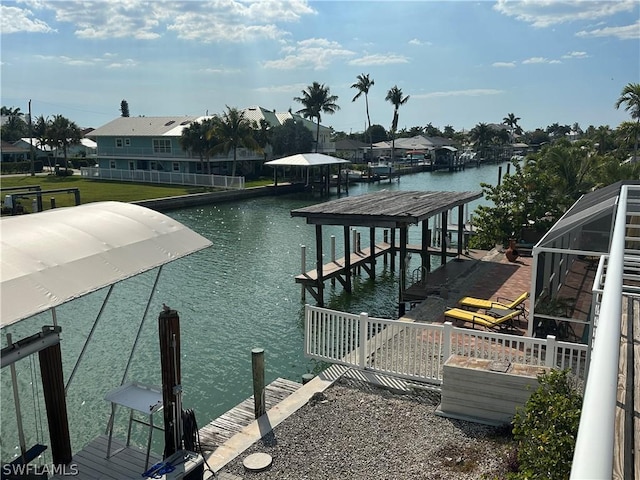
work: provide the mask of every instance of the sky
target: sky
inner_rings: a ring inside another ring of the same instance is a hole
[[[119,117],[121,101],[127,100],[131,116],[157,116],[221,114],[229,107],[259,106],[279,112],[303,108],[295,99],[315,81],[328,87],[340,110],[322,116],[322,124],[347,133],[363,132],[366,127],[365,97],[353,101],[357,76],[365,73],[375,82],[368,94],[371,122],[390,129],[394,106],[384,98],[394,85],[410,98],[399,110],[398,129],[431,124],[441,129],[449,125],[457,131],[470,129],[480,123],[500,123],[512,112],[525,132],[554,124],[615,127],[630,118],[629,112],[614,107],[625,85],[640,82],[640,3],[636,0],[598,1],[380,1],[232,0],[150,1],[128,0],[91,1],[1,0],[1,103],[28,113],[30,100],[33,117],[63,115],[83,127],[97,128]]]

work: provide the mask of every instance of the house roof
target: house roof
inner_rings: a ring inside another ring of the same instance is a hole
[[[2,139],[1,144],[1,151],[4,153],[28,153],[30,148],[19,145],[17,145],[13,144]]]
[[[355,140],[351,139],[343,139],[335,141],[335,147],[337,151],[342,150],[357,150],[365,148],[369,148],[369,144]]]
[[[102,136],[175,136],[180,136],[183,129],[191,123],[209,117],[197,116],[163,116],[159,117],[118,117],[105,125],[96,129],[89,133],[89,138],[94,138]]]
[[[352,197],[346,197],[290,211],[292,216],[306,217],[308,224],[390,227],[396,228],[405,225],[416,224],[432,216],[482,197],[482,192],[412,191],[389,191],[386,190]]]
[[[137,117],[119,117],[87,134],[89,138],[120,136],[165,136],[180,137],[183,129],[193,122],[200,122],[214,117],[212,115],[204,116],[181,116]],[[272,126],[278,126],[288,119],[293,119],[298,122],[302,122],[309,129],[315,133],[317,125],[313,122],[295,113],[285,112],[278,113],[258,106],[254,106],[243,109],[242,111],[248,120],[258,122],[263,118]],[[319,128],[323,131],[331,131],[321,124]]]

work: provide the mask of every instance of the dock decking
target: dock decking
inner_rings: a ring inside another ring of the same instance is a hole
[[[203,427],[199,429],[200,442],[203,450],[208,451],[213,451],[218,446],[224,443],[255,420],[254,411],[254,401],[252,395],[241,403]],[[282,378],[278,378],[265,387],[265,402],[267,411],[279,403],[301,387],[302,384]]]
[[[100,435],[73,456],[70,466],[66,467],[64,475],[56,475],[51,479],[62,480],[72,475],[75,480],[89,480],[102,479],[106,480],[141,479],[145,470],[146,450],[133,446],[126,447],[124,443],[114,437],[112,441],[110,458],[106,458],[108,435]],[[151,452],[149,459],[149,466],[161,461],[162,457]]]

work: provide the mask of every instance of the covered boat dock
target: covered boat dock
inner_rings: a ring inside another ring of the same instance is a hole
[[[316,225],[316,268],[295,277],[297,281],[314,297],[319,307],[324,305],[324,281],[337,278],[347,292],[351,292],[354,267],[364,267],[371,278],[375,277],[376,257],[389,254],[391,261],[391,269],[395,269],[395,255],[399,252],[399,313],[403,316],[405,309],[404,302],[409,301],[407,284],[408,252],[415,252],[421,255],[421,266],[412,280],[417,284],[425,285],[432,255],[439,255],[443,266],[447,261],[448,256],[463,256],[464,241],[458,241],[456,250],[449,249],[447,239],[450,211],[458,208],[456,230],[457,239],[464,239],[466,230],[464,210],[466,204],[482,197],[482,192],[414,191],[382,191],[374,193],[342,198],[290,211],[292,216],[306,218],[307,223]],[[323,255],[323,225],[342,226],[344,234],[344,257],[324,264]],[[369,229],[369,248],[361,249],[358,240],[351,241],[353,227],[364,227]],[[419,246],[410,246],[408,233],[410,225],[419,225],[421,229],[421,241]],[[431,247],[431,228],[441,228],[436,225],[442,225],[442,240],[437,250]],[[377,241],[377,229],[385,230],[383,242]],[[400,242],[396,242],[397,231]]]

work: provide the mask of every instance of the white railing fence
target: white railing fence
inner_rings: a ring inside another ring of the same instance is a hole
[[[557,341],[553,335],[543,339],[453,327],[452,323],[438,324],[419,323],[373,318],[364,313],[358,315],[305,305],[305,355],[325,362],[342,364],[357,368],[371,370],[412,380],[441,385],[444,362],[453,354],[496,361],[555,367],[561,369],[568,369],[581,380],[586,375],[587,345]]]
[[[93,179],[136,182],[145,183],[182,185],[212,187],[228,189],[245,189],[245,181],[244,177],[236,177],[220,175],[199,174],[180,172],[164,172],[153,170],[106,169],[97,167],[81,167],[81,176]]]

